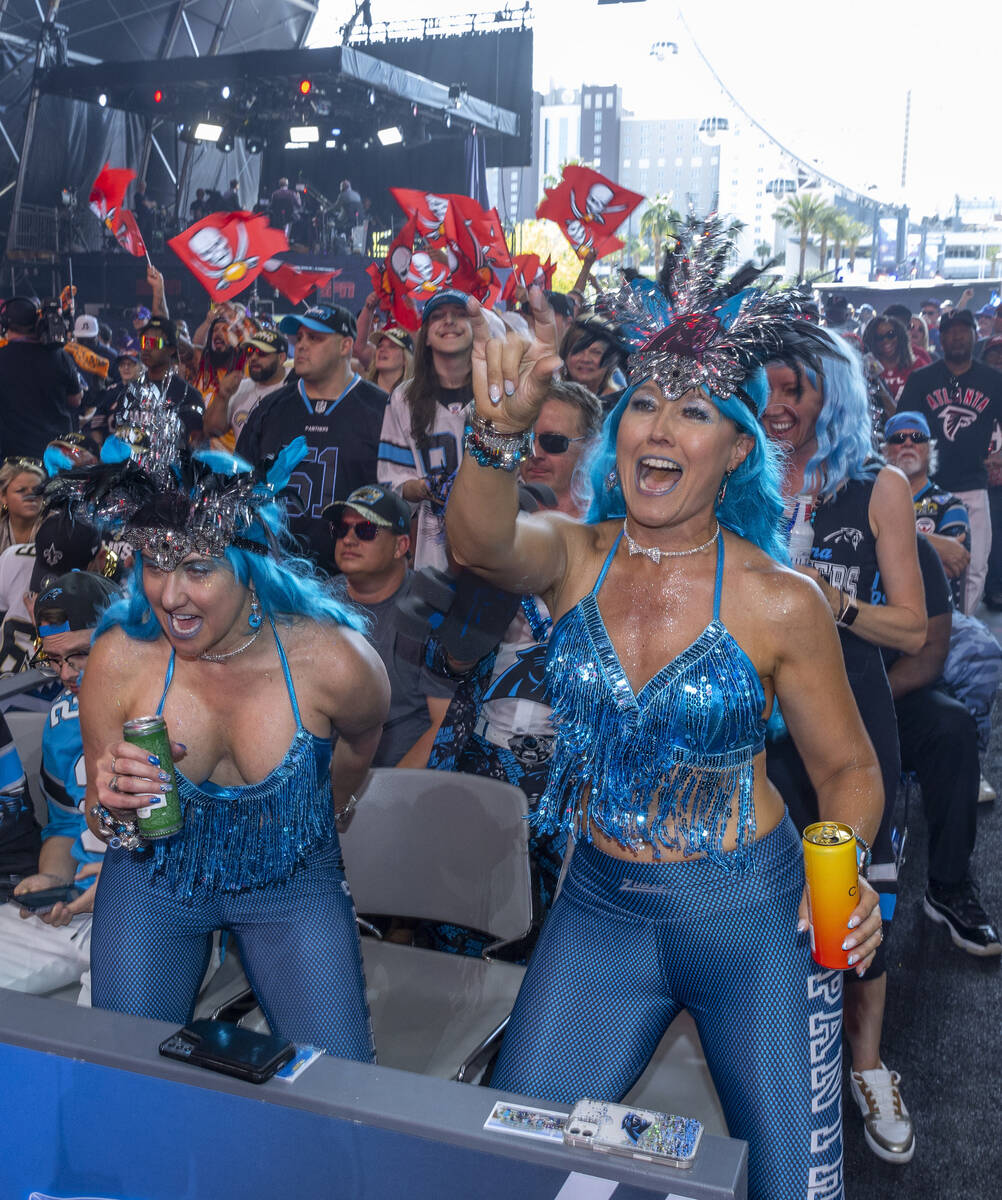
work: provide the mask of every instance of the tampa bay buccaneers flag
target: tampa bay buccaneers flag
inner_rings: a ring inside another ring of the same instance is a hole
[[[477,201],[465,196],[451,194],[449,212],[446,223],[450,247],[457,258],[452,273],[452,284],[476,298],[484,307],[492,308],[501,294],[502,287],[495,270],[511,267],[511,259],[497,209],[484,210]]]
[[[106,163],[95,180],[89,196],[89,207],[103,224],[117,210],[121,208],[129,185],[136,177],[136,172],[122,168],[112,168]]]
[[[545,263],[540,260],[538,255],[532,253],[511,256],[512,271],[505,283],[501,298],[509,304],[515,301],[517,292],[521,290],[527,291],[531,286],[537,285],[548,291],[552,286],[552,281],[557,266],[548,254]]]
[[[579,258],[584,259],[590,253],[600,258],[621,248],[623,244],[613,233],[644,199],[642,195],[623,188],[592,169],[576,165],[566,165],[563,170],[561,183],[555,188],[547,189],[545,198],[537,208],[536,218],[548,218],[558,224]]]
[[[128,209],[119,207],[104,222],[121,247],[129,253],[138,257],[148,257],[147,249],[137,224],[134,214]]]
[[[323,287],[333,278],[341,273],[341,269],[325,270],[303,267],[272,258],[265,262],[262,271],[264,278],[294,305],[299,303],[315,290]]]
[[[446,221],[452,197],[447,194],[441,195],[414,189],[398,188],[388,189],[409,219],[414,218],[415,234],[423,240],[427,246],[434,248],[444,245],[447,236]]]
[[[373,263],[367,269],[382,310],[393,317],[397,324],[413,332],[420,328],[420,318],[412,298],[412,289],[409,284],[415,255],[413,248],[416,231],[416,218],[412,215],[392,243],[383,265]],[[432,262],[426,252],[423,257]]]
[[[214,300],[231,299],[247,288],[261,273],[266,262],[289,247],[284,232],[270,227],[266,216],[243,211],[214,213],[193,224],[167,243],[203,286]]]

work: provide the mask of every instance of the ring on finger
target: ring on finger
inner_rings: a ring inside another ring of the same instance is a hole
[[[118,794],[120,790],[117,783],[118,778],[117,774],[112,774],[109,784],[109,789]]]
[[[114,776],[117,772],[117,758],[114,754],[112,757],[112,775]]]

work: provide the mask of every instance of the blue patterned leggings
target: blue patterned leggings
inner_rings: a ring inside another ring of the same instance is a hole
[[[212,932],[218,929],[230,930],[237,940],[246,973],[273,1032],[297,1044],[310,1044],[339,1057],[372,1063],[374,1055],[354,909],[342,868],[337,842],[314,852],[286,881],[236,892],[219,892],[186,904],[150,876],[148,861],[142,855],[109,849],[97,887],[91,945],[93,1006],[181,1024],[189,1021],[210,954]]]
[[[789,818],[751,847],[748,869],[739,875],[704,858],[680,863],[639,864],[609,856],[584,841],[577,845],[565,882],[543,930],[518,997],[491,1082],[494,1088],[566,1104],[587,1097],[618,1102],[640,1077],[672,1019],[685,1007],[694,1018],[732,1136],[749,1141],[750,1200],[840,1200],[842,1196],[841,1049],[841,974],[818,967],[810,957],[807,934],[796,935],[796,916],[804,881],[801,841]]]

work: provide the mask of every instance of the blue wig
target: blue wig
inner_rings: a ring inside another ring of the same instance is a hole
[[[799,367],[822,392],[823,404],[816,426],[817,449],[805,468],[805,485],[823,498],[831,498],[847,480],[864,478],[867,462],[874,454],[867,389],[858,353],[845,340],[820,329],[830,347],[822,353],[822,374],[820,380],[806,366]]]
[[[766,437],[760,424],[747,404],[736,396],[721,398],[710,395],[719,412],[754,441],[751,451],[730,477],[723,502],[717,504],[716,515],[720,524],[758,546],[778,562],[785,564],[790,560],[781,528],[783,509],[779,452]],[[625,502],[616,472],[616,449],[620,420],[638,384],[628,388],[616,406],[606,417],[600,437],[583,466],[590,495],[586,521],[590,523],[626,517]],[[764,409],[768,388],[764,370],[758,368],[741,385],[759,410]]]
[[[346,626],[360,632],[368,631],[368,619],[363,611],[334,597],[325,579],[310,561],[286,550],[292,543],[287,530],[284,511],[277,503],[257,504],[251,526],[238,530],[241,540],[261,545],[261,552],[230,545],[223,556],[239,582],[254,587],[263,612],[278,622],[289,624],[297,617]],[[121,626],[130,637],[146,640],[155,640],[162,632],[145,595],[141,557],[137,553],[135,565],[124,596],[107,610],[99,623],[95,637],[115,626]],[[295,443],[280,453],[267,478],[277,493],[287,481],[289,472],[301,456]],[[234,474],[251,469],[243,460],[218,452],[204,451],[194,456],[220,474]],[[280,548],[282,554],[277,558],[274,551]]]

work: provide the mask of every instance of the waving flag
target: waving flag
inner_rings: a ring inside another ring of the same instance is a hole
[[[413,292],[407,281],[412,271],[414,256],[413,246],[416,228],[416,219],[412,214],[391,245],[383,266],[373,262],[367,269],[375,291],[379,297],[379,306],[400,325],[409,330],[416,331],[420,328],[420,318],[412,298]]]
[[[245,211],[212,213],[168,241],[169,245],[215,300],[231,299],[247,288],[261,273],[265,264],[278,253],[290,249],[284,233],[271,227],[263,214],[254,215]]]
[[[270,258],[263,266],[262,272],[266,280],[293,304],[297,304],[316,289],[322,288],[333,278],[341,273],[341,269],[325,270],[303,267]]]
[[[511,258],[496,208],[485,212],[474,199],[453,194],[450,198],[450,209],[447,224],[450,246],[458,259],[452,273],[452,283],[472,295],[486,307],[493,307],[503,290],[495,269],[511,267]]]
[[[105,223],[122,248],[132,255],[139,257],[148,257],[145,244],[136,222],[134,214],[128,209],[119,207],[106,219]]]
[[[136,176],[136,172],[122,168],[112,168],[106,163],[95,180],[89,196],[89,206],[100,221],[104,224],[114,212],[121,208],[129,185]]]
[[[547,189],[545,198],[537,208],[537,218],[548,218],[558,224],[579,258],[583,259],[590,253],[600,258],[621,248],[623,244],[613,233],[644,199],[642,195],[621,187],[592,169],[576,165],[566,165],[561,182],[556,188]]]
[[[414,218],[415,232],[428,246],[438,247],[444,244],[446,239],[446,221],[452,197],[448,194],[442,195],[413,189],[391,188],[390,191],[408,218]]]

